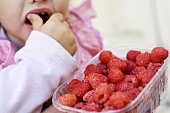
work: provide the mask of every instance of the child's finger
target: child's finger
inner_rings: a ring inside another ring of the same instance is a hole
[[[42,19],[39,15],[35,14],[29,14],[27,17],[30,21],[32,25],[34,30],[39,30],[43,25],[43,20]]]
[[[69,24],[65,21],[63,21],[63,23],[65,26],[69,28]]]
[[[56,13],[52,15],[49,20],[55,20],[56,21],[57,20],[61,22],[65,21],[64,20],[64,16],[60,13]]]

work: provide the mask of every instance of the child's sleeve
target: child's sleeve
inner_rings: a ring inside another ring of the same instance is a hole
[[[54,91],[58,86],[60,84],[66,80],[69,79],[67,78],[73,75],[73,74],[77,69],[78,68],[76,62],[72,56],[59,44],[51,38],[48,36],[40,32],[36,31],[32,31],[26,43],[25,47],[24,47],[16,53],[15,58],[14,56],[15,62],[16,64],[11,65],[5,68],[0,71],[0,113],[38,113],[41,111],[42,105],[45,101],[51,97]]]

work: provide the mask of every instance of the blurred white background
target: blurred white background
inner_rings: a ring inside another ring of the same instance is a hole
[[[170,0],[91,0],[96,13],[96,17],[92,21],[94,27],[98,29],[104,41],[105,42],[110,46],[115,47],[113,46],[134,45],[140,47],[147,47],[162,46],[170,50]],[[161,106],[157,109],[156,113],[169,113],[170,111],[170,105],[167,104],[168,100],[170,101],[170,94],[167,94],[167,98],[162,102]],[[78,4],[82,2],[84,0],[72,0],[74,4]]]
[[[99,29],[102,36],[103,36],[104,40],[108,40],[109,44],[113,46],[117,45],[128,44],[134,44],[144,46],[150,46],[159,45],[168,47],[168,43],[170,40],[169,38],[170,34],[170,20],[170,12],[168,15],[168,9],[170,5],[170,1],[168,0],[116,0],[104,0],[92,0],[92,5],[93,5],[96,12],[96,14],[97,18],[93,20],[93,25]],[[112,41],[109,40],[111,39]]]
[[[96,13],[96,17],[92,20],[94,27],[95,27],[99,30],[101,35],[106,42],[108,42],[109,45],[114,46],[122,45],[124,44],[131,45],[145,46],[143,47],[150,46],[148,47],[158,45],[170,48],[170,44],[169,46],[168,43],[170,40],[169,35],[170,37],[170,13],[168,10],[170,6],[170,0],[91,0]],[[78,4],[82,2],[84,0],[71,0],[75,3]]]

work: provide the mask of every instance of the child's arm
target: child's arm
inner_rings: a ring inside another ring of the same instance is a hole
[[[41,111],[42,105],[45,101],[51,97],[54,91],[58,86],[61,83],[66,80],[77,70],[77,66],[76,63],[71,55],[58,43],[50,37],[47,35],[38,31],[32,31],[24,47],[16,53],[15,58],[15,63],[17,64],[14,64],[5,68],[0,71],[0,113],[36,113]]]

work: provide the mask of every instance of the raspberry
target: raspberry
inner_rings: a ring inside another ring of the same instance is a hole
[[[100,112],[102,110],[102,106],[97,103],[91,102],[93,103],[88,103],[83,106],[82,109],[84,110],[91,111],[95,111]]]
[[[89,83],[84,82],[80,82],[80,83],[75,84],[75,86],[71,93],[72,93],[76,95],[78,100],[82,100],[82,98],[84,95],[85,94],[89,91],[90,91],[91,88]]]
[[[106,102],[110,97],[112,93],[111,90],[110,85],[106,83],[102,83],[95,89],[94,94],[94,99],[96,103],[102,104]]]
[[[108,73],[107,65],[99,63],[97,66],[99,69],[101,73],[101,74],[105,75],[109,74]]]
[[[75,94],[65,94],[61,96],[58,98],[58,101],[60,104],[72,107],[73,106],[77,103],[77,99]]]
[[[119,58],[114,58],[110,60],[107,65],[109,70],[111,70],[113,68],[117,68],[121,70],[122,72],[126,70],[127,66],[128,65],[124,62],[126,61],[124,61]]]
[[[122,92],[116,92],[112,93],[113,94],[109,97],[111,98],[104,104],[105,108],[106,106],[110,106],[114,109],[120,109],[124,107],[128,104],[130,103],[130,99],[128,95]]]
[[[82,80],[82,82],[87,83],[89,83],[90,85],[88,78],[88,76],[84,76],[86,77]]]
[[[107,77],[101,74],[96,73],[92,73],[88,75],[88,79],[90,84],[92,88],[92,89],[96,89],[97,86],[102,83],[107,83],[108,81],[107,82]]]
[[[113,110],[113,107],[111,106],[104,106],[102,110],[102,112],[107,112],[105,111]]]
[[[122,72],[118,69],[116,68],[114,68],[110,70],[107,76],[108,81],[111,83],[117,84],[118,83],[123,80],[124,76]]]
[[[125,92],[130,98],[130,100],[133,100],[137,97],[140,92],[140,90],[136,88],[132,88],[130,89]]]
[[[136,75],[136,76],[140,74],[142,72],[146,70],[145,67],[137,67],[137,66],[129,73],[132,75]]]
[[[116,91],[126,91],[132,88],[133,88],[133,84],[129,82],[123,81],[122,81],[118,83],[116,87]]]
[[[136,58],[136,64],[139,66],[143,67],[147,67],[148,65],[151,61],[150,57],[150,53],[146,52],[144,53],[139,54]]]
[[[144,87],[143,86],[139,86],[138,88],[141,92],[142,91]]]
[[[84,105],[85,107],[85,103],[83,102],[79,102],[75,104],[74,107],[74,108],[81,109],[83,108]]]
[[[108,50],[105,50],[101,52],[99,56],[99,59],[101,63],[106,64],[112,59],[112,52]]]
[[[74,79],[70,81],[68,85],[68,88],[67,88],[69,92],[72,92],[74,89],[76,84],[82,82],[77,79]]]
[[[95,102],[94,99],[94,90],[92,90],[88,92],[83,96],[83,101],[90,103],[91,102]]]
[[[129,51],[128,51],[126,55],[126,59],[130,61],[134,61],[135,63],[137,55],[141,53],[140,51],[135,50],[131,50]]]
[[[150,62],[148,65],[147,69],[150,69],[155,71],[156,73],[159,69],[163,64],[164,63],[156,63]]]
[[[116,90],[116,84],[110,83],[109,82],[109,87],[110,85],[111,92],[115,92]]]
[[[152,61],[157,63],[161,63],[167,58],[169,53],[168,50],[162,47],[156,47],[152,49],[151,54],[151,59]]]
[[[127,65],[127,67],[125,71],[126,74],[130,74],[131,71],[136,67],[136,63],[132,61],[125,60],[125,62]]]
[[[155,74],[155,71],[154,70],[146,69],[146,70],[139,74],[137,77],[142,80],[143,86],[147,86],[145,85],[148,84],[151,79],[152,79]]]
[[[93,64],[89,64],[86,68],[84,72],[85,76],[88,76],[88,74],[93,73],[101,73],[99,68],[95,65]]]
[[[139,78],[134,75],[126,75],[124,79],[125,83],[126,82],[132,83],[133,87],[137,87],[136,88],[140,86],[141,84],[139,79],[137,79]]]

